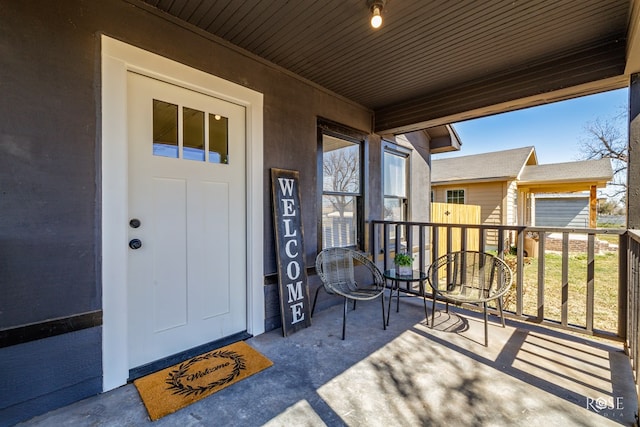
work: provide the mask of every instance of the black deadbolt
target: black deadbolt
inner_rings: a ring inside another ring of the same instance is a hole
[[[131,228],[136,228],[140,227],[141,223],[139,219],[138,219],[135,218],[130,220],[129,224]]]
[[[132,239],[131,241],[130,239],[129,246],[130,248],[135,250],[140,248],[142,247],[142,243],[140,239]]]

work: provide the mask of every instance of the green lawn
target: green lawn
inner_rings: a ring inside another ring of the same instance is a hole
[[[601,255],[596,255],[594,261],[595,274],[594,283],[594,329],[602,330],[615,333],[617,329],[618,315],[617,301],[618,297],[618,252],[608,252]],[[568,286],[568,324],[585,327],[586,321],[587,255],[580,253],[569,255]],[[545,256],[544,311],[545,319],[561,322],[562,255],[548,252]],[[527,258],[524,268],[524,314],[537,316],[537,302],[538,258]],[[505,299],[505,306],[507,310],[515,311],[515,288]],[[515,265],[515,256],[514,258],[509,264]]]

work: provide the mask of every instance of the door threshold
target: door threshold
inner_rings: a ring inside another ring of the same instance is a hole
[[[137,379],[179,363],[186,360],[207,352],[220,348],[233,343],[251,338],[253,335],[244,331],[192,348],[172,355],[129,370],[129,377],[127,382],[131,382]]]

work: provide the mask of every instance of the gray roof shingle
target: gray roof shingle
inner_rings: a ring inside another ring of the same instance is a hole
[[[532,154],[534,157],[533,161],[536,162],[534,147],[529,146],[520,148],[501,151],[442,159],[432,159],[431,184],[445,183],[456,181],[464,181],[481,180],[482,181],[516,179]]]
[[[544,165],[526,166],[518,182],[524,183],[558,181],[610,181],[613,177],[613,172],[610,159],[604,158],[605,159],[579,161]]]

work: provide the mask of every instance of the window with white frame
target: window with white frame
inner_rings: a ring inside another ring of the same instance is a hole
[[[446,203],[459,204],[465,204],[465,193],[464,189],[457,189],[453,190],[447,190],[446,195]]]

